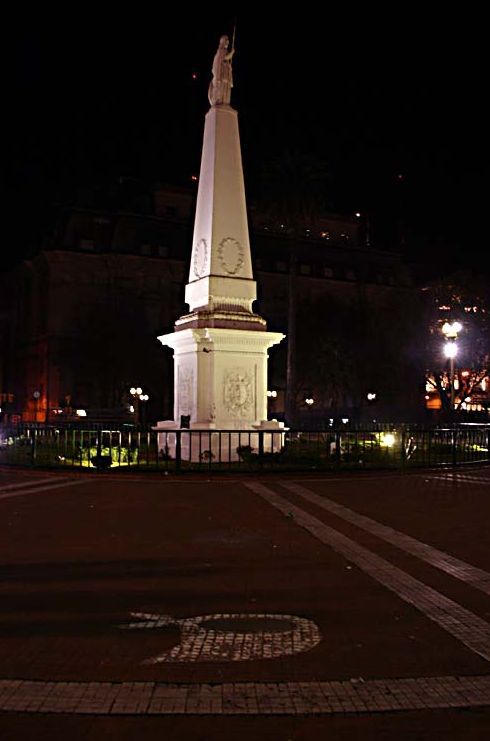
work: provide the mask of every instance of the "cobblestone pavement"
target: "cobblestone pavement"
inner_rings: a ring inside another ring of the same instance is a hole
[[[447,676],[416,679],[316,682],[248,683],[206,684],[163,684],[151,682],[126,682],[122,683],[94,682],[39,682],[15,680],[0,680],[0,710],[15,712],[113,714],[211,714],[222,715],[245,714],[309,714],[358,713],[446,708],[470,708],[490,704],[490,676],[456,677]]]
[[[47,476],[0,479],[1,550],[6,567],[0,589],[9,606],[0,616],[4,630],[0,636],[0,710],[5,713],[113,716],[193,716],[342,715],[490,707],[490,562],[484,540],[486,515],[490,513],[485,494],[490,482],[486,468],[463,472],[434,472],[405,476],[294,479],[173,481],[168,479],[121,481],[108,477]],[[83,655],[92,640],[110,657],[95,661]],[[378,653],[362,653],[376,631],[376,614],[379,619]],[[143,644],[131,654],[123,634],[142,635]],[[64,621],[70,615],[81,616],[69,631]],[[91,622],[83,617],[88,602]],[[227,612],[215,610],[218,604],[229,607]],[[191,606],[187,595],[198,595]],[[68,653],[56,658],[65,645]]]

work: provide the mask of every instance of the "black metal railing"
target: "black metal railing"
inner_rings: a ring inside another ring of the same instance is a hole
[[[490,461],[490,426],[459,426],[424,429],[416,426],[391,424],[380,428],[346,429],[329,429],[324,431],[272,430],[200,430],[196,429],[156,430],[150,428],[95,426],[65,428],[27,424],[9,428],[0,428],[0,465],[77,469],[83,471],[167,471],[176,473],[201,470],[226,471],[380,469],[403,469],[421,466],[453,466]]]
[[[416,426],[390,424],[382,428],[307,430],[155,430],[150,428],[94,426],[64,428],[26,424],[0,431],[0,464],[46,468],[62,468],[86,471],[165,471],[178,473],[198,470],[224,471],[382,469],[386,468],[403,469],[421,466],[455,466],[467,463],[482,463],[490,460],[490,427],[474,425],[424,429]]]

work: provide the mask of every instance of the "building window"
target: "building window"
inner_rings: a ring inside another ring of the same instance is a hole
[[[80,248],[85,251],[94,251],[94,241],[91,239],[80,239]]]
[[[333,276],[333,269],[330,267],[324,267],[323,270],[323,274],[325,277],[332,278]]]

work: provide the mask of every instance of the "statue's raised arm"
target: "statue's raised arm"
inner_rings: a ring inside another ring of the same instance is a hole
[[[209,86],[208,97],[211,105],[230,104],[231,94],[231,88],[233,87],[232,66],[232,59],[235,51],[234,48],[228,51],[229,43],[229,37],[225,35],[220,38],[219,46],[213,60],[212,71],[213,77]]]

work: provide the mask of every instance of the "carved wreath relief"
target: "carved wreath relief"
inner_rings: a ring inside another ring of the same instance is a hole
[[[242,368],[228,369],[224,374],[223,395],[224,405],[227,411],[235,416],[244,416],[250,412],[254,399],[253,378],[250,372]]]
[[[244,263],[244,251],[242,246],[238,240],[230,237],[225,237],[219,244],[217,254],[221,265],[224,271],[230,275],[234,275],[240,272]]]
[[[208,259],[208,248],[206,240],[204,238],[200,239],[195,248],[194,254],[193,267],[193,271],[196,277],[199,278],[203,277],[206,271]]]

